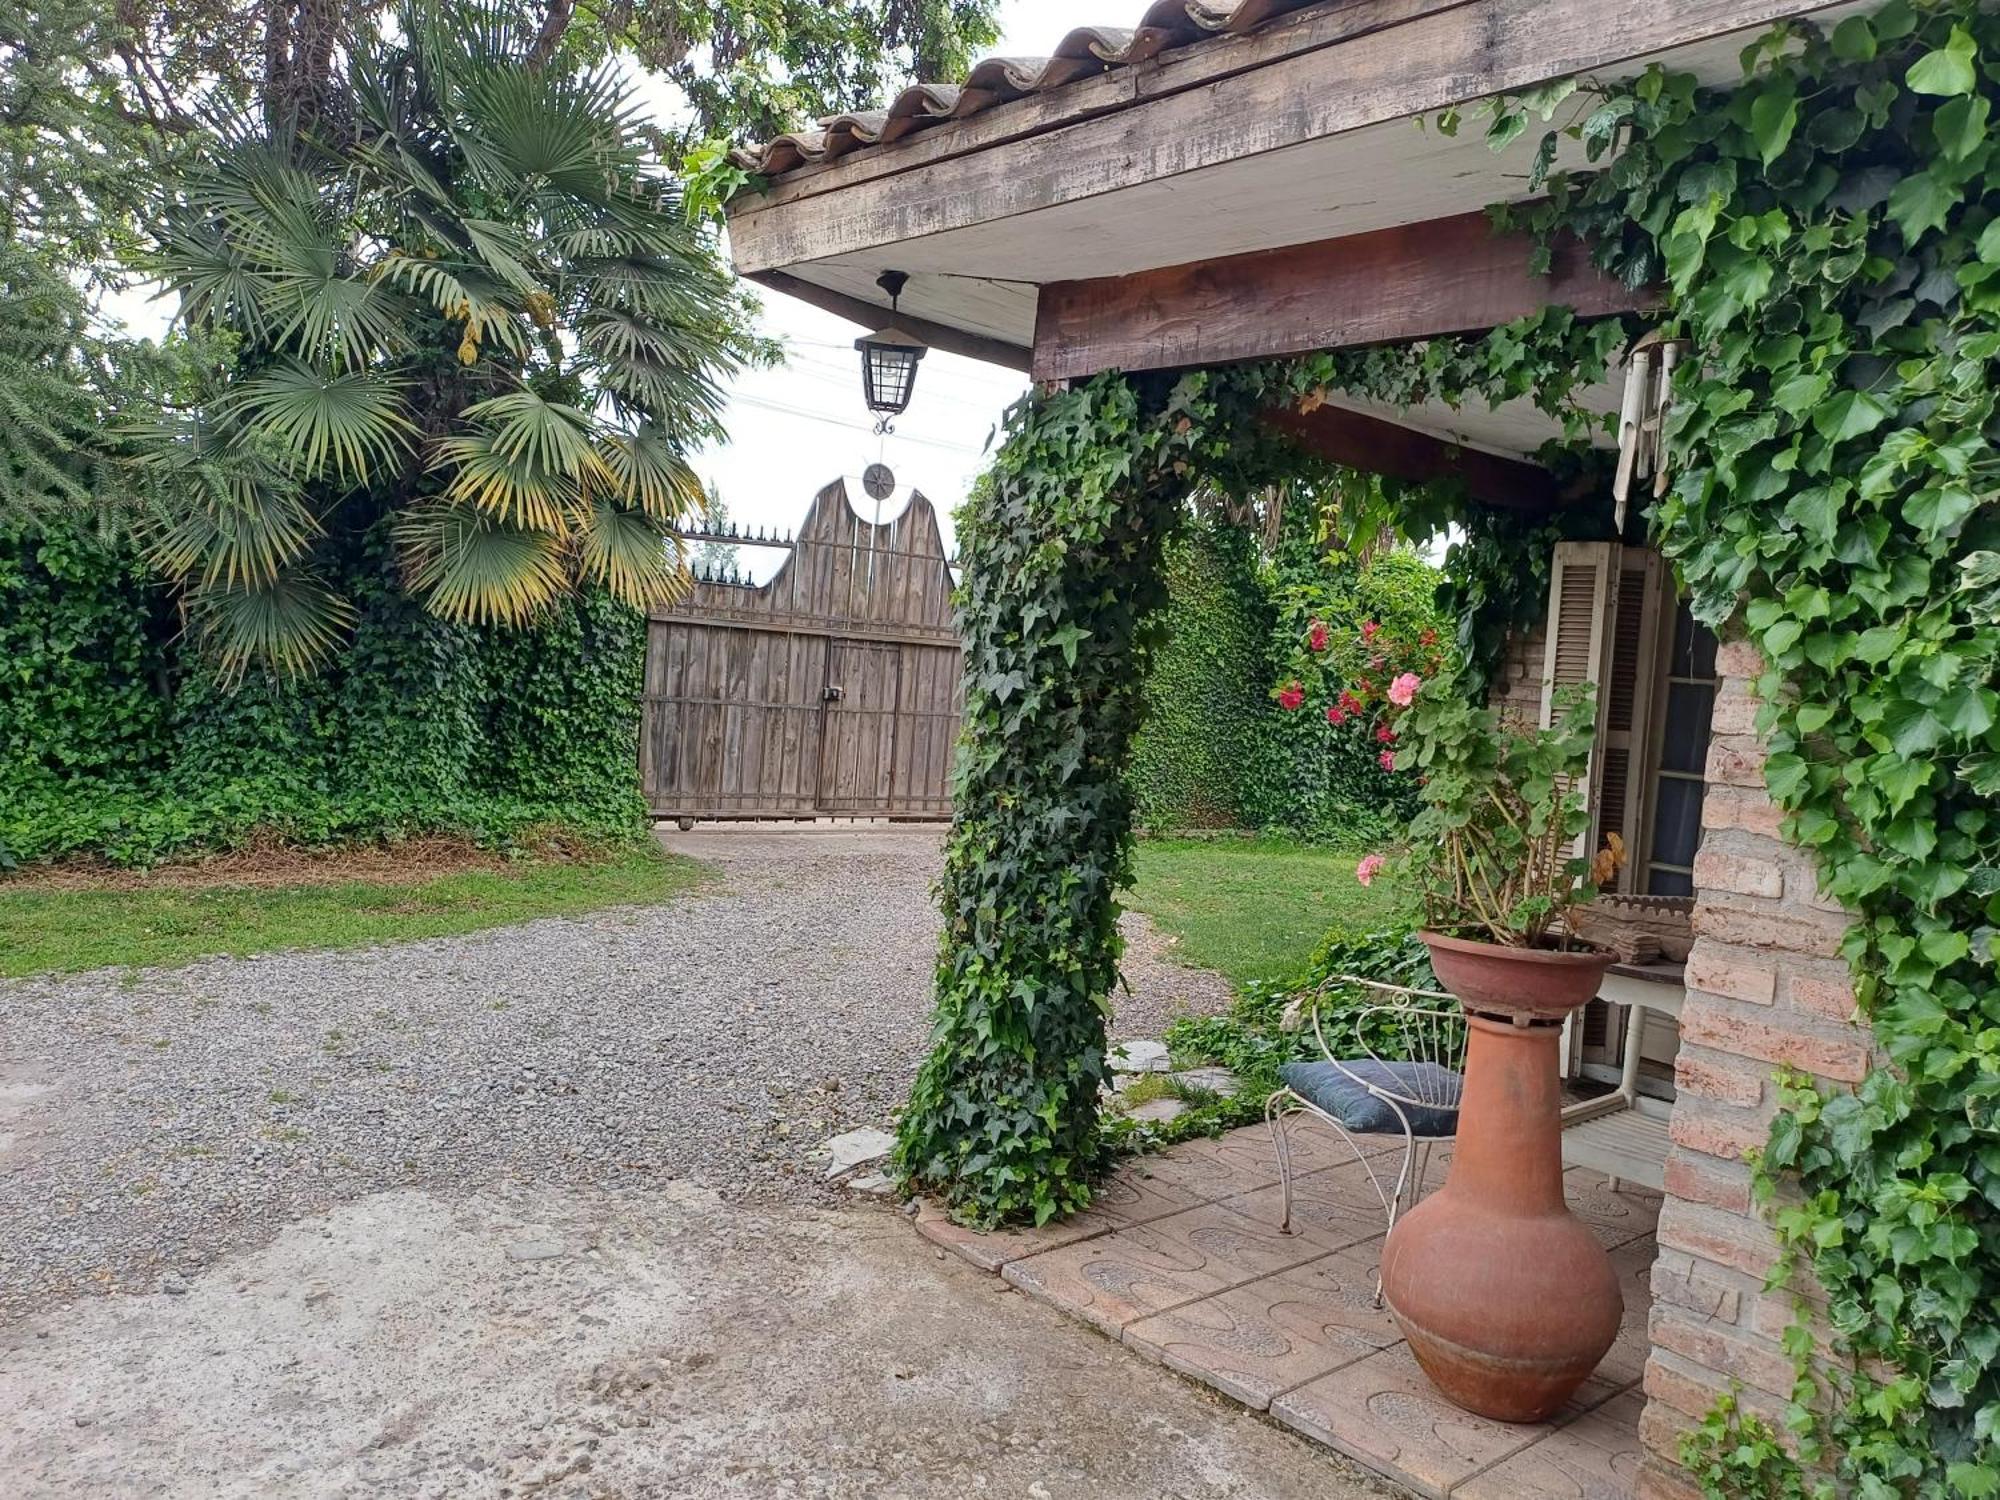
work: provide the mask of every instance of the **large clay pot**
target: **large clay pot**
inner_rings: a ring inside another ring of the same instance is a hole
[[[1506,1422],[1536,1422],[1554,1414],[1594,1369],[1616,1337],[1622,1316],[1621,1289],[1605,1252],[1588,1228],[1568,1210],[1563,1195],[1558,1048],[1561,1017],[1596,994],[1610,956],[1513,950],[1424,934],[1440,983],[1462,999],[1469,1029],[1466,1081],[1451,1164],[1444,1187],[1401,1217],[1384,1245],[1383,1294],[1421,1366],[1445,1396],[1470,1411]]]

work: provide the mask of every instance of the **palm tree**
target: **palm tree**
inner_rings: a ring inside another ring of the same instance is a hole
[[[184,591],[190,615],[231,673],[259,660],[293,673],[312,669],[340,644],[353,610],[337,586],[343,543],[387,519],[407,586],[437,615],[468,622],[528,622],[572,589],[597,587],[640,607],[676,596],[687,576],[671,528],[705,501],[684,453],[719,430],[719,381],[751,351],[744,300],[645,149],[644,120],[611,72],[532,60],[536,33],[501,10],[407,5],[390,25],[357,43],[332,97],[308,116],[232,126],[174,186],[156,263],[190,328],[233,336],[239,354],[208,395],[145,434],[162,501],[149,536],[152,556]]]

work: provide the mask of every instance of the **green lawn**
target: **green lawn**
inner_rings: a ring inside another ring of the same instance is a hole
[[[1124,903],[1148,914],[1165,931],[1181,939],[1175,955],[1190,964],[1212,969],[1236,981],[1288,979],[1298,972],[1329,926],[1365,926],[1392,916],[1398,905],[1385,878],[1364,889],[1354,878],[1359,853],[1266,839],[1167,840],[1143,841],[1137,847],[1135,884]]]
[[[613,905],[661,902],[709,878],[709,867],[643,847],[595,860],[524,860],[519,865],[413,878],[279,886],[174,884],[169,874],[156,887],[63,889],[20,878],[0,884],[0,977],[112,967],[174,966],[208,955],[241,955],[283,949],[351,947],[463,933],[548,916],[571,915]]]

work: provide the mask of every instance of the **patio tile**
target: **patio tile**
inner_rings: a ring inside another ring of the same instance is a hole
[[[1007,1263],[1001,1272],[1008,1282],[1116,1335],[1126,1324],[1316,1258],[1332,1249],[1308,1233],[1287,1236],[1212,1204]]]
[[[1341,1248],[1384,1235],[1387,1221],[1382,1203],[1361,1162],[1350,1162],[1346,1167],[1328,1169],[1293,1180],[1290,1222],[1295,1230],[1312,1230],[1332,1248]],[[1224,1206],[1262,1225],[1276,1228],[1283,1220],[1283,1188],[1276,1184],[1221,1200]]]
[[[1125,1327],[1126,1344],[1255,1408],[1263,1410],[1274,1396],[1400,1341],[1390,1314],[1373,1306],[1378,1257],[1369,1248],[1333,1254]]]
[[[1619,1335],[1595,1373],[1599,1378],[1622,1384],[1634,1384],[1642,1378],[1650,1347],[1648,1316],[1652,1302],[1651,1271],[1657,1256],[1657,1241],[1649,1234],[1609,1253],[1625,1303]]]
[[[1637,1430],[1645,1399],[1643,1392],[1627,1391],[1460,1485],[1453,1493],[1454,1500],[1516,1500],[1531,1495],[1540,1500],[1629,1500],[1635,1492],[1642,1453]]]
[[[1204,1199],[1199,1192],[1158,1179],[1145,1164],[1129,1161],[1103,1182],[1090,1208],[1070,1218],[1039,1226],[983,1233],[954,1223],[930,1199],[920,1200],[917,1228],[924,1237],[955,1253],[981,1269],[995,1272],[1009,1262],[1200,1206]]]
[[[1656,1231],[1661,1202],[1661,1194],[1627,1184],[1614,1193],[1608,1186],[1608,1180],[1602,1173],[1586,1168],[1574,1168],[1565,1173],[1565,1196],[1572,1211],[1587,1224],[1608,1251]]]
[[[1438,1496],[1557,1430],[1555,1423],[1520,1425],[1497,1422],[1455,1407],[1429,1382],[1405,1343],[1399,1343],[1272,1400],[1269,1411],[1283,1423],[1424,1494]],[[1559,1423],[1575,1419],[1619,1393],[1620,1387],[1592,1378],[1558,1417]]]

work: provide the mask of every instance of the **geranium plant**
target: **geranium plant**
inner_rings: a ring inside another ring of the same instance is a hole
[[[1392,683],[1384,723],[1396,736],[1395,767],[1419,774],[1423,806],[1413,825],[1403,871],[1421,893],[1428,929],[1449,936],[1516,947],[1576,947],[1562,918],[1569,907],[1589,901],[1625,860],[1617,834],[1591,858],[1582,855],[1589,818],[1582,789],[1595,725],[1594,694],[1589,683],[1557,691],[1550,728],[1518,728],[1473,700],[1472,685],[1450,675],[1412,684]]]

